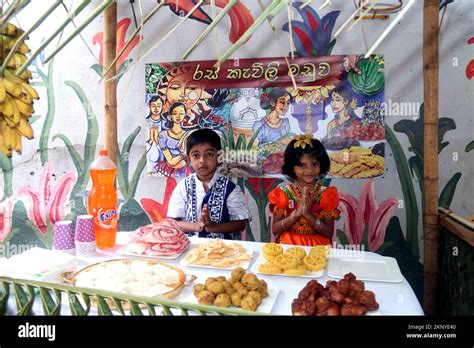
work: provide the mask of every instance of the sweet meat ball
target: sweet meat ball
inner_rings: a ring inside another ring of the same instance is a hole
[[[252,311],[256,311],[258,305],[257,304],[255,300],[250,296],[246,296],[241,299],[241,308],[245,310]]]
[[[241,297],[239,293],[235,292],[230,295],[232,305],[236,307],[240,307],[241,305]]]
[[[236,291],[241,288],[245,286],[240,282],[234,282],[232,285],[233,289]]]
[[[212,293],[216,295],[223,294],[225,291],[225,289],[221,282],[216,281],[214,282],[212,282],[207,289],[208,290],[212,292]]]
[[[193,293],[196,298],[201,291],[205,290],[205,288],[203,284],[196,284],[193,288]]]
[[[216,298],[214,302],[214,305],[225,308],[229,307],[231,303],[231,299],[229,295],[225,294],[219,294]]]
[[[233,270],[231,274],[231,278],[237,281],[240,281],[241,279],[245,274],[245,270],[243,268],[239,267]]]
[[[257,291],[253,290],[248,292],[248,296],[252,297],[257,303],[257,305],[260,305],[262,301],[262,297],[260,293]]]
[[[213,293],[208,290],[204,290],[200,292],[197,297],[198,299],[198,303],[201,304],[208,305],[212,305],[214,301],[215,297]]]
[[[205,284],[204,282],[205,288],[209,290],[209,286],[213,283],[217,281],[217,279],[213,277],[209,277],[211,278],[206,279]]]

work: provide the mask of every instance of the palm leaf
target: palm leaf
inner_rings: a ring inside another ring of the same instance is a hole
[[[143,154],[137,164],[137,166],[132,177],[132,179],[129,185],[129,198],[133,198],[136,192],[137,186],[138,186],[139,178],[144,169],[146,165],[146,156],[147,155]]]
[[[56,108],[54,88],[53,80],[54,66],[54,60],[48,65],[48,74],[47,76],[39,69],[36,70],[42,79],[47,91],[47,100],[48,108],[43,125],[40,137],[39,143],[41,162],[43,166],[48,160],[48,145],[51,129],[54,121]]]
[[[474,150],[474,141],[471,141],[467,146],[466,144],[465,152],[471,152],[469,151]]]
[[[385,125],[385,133],[387,141],[391,148],[397,168],[405,203],[406,219],[406,240],[413,254],[419,259],[418,234],[418,216],[419,212],[416,197],[414,190],[413,183],[409,170],[407,160],[402,148],[395,135],[388,125]]]
[[[456,190],[457,185],[460,179],[462,174],[460,172],[456,172],[451,178],[445,186],[441,193],[440,197],[439,198],[439,206],[446,207],[444,208],[449,208],[452,202],[454,194]]]

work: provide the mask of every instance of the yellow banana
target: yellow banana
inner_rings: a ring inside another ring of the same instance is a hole
[[[6,69],[4,72],[6,78],[18,83],[29,93],[32,99],[39,99],[39,96],[35,89],[27,82],[15,75],[10,70]]]
[[[5,137],[3,131],[3,126],[4,122],[0,122],[0,151],[6,155],[7,157],[11,157],[12,156],[12,152],[10,151],[6,145],[5,141]]]
[[[13,150],[19,154],[23,153],[22,152],[22,139],[21,134],[17,133],[19,132],[14,132],[14,143],[12,147],[12,151]]]
[[[4,104],[9,104],[7,105],[11,106],[11,114],[6,114],[6,119],[10,118],[14,125],[18,124],[18,123],[20,120],[20,115],[21,115],[16,104],[12,98],[7,94],[5,100]]]
[[[24,54],[14,53],[12,58],[9,61],[7,65],[10,68],[17,69],[21,67],[27,60],[28,59]]]
[[[17,108],[22,115],[29,117],[35,112],[31,103],[26,103],[22,101],[22,100],[18,98],[13,98],[14,102]]]
[[[0,40],[2,40],[3,44],[3,50],[6,51],[10,51],[13,47],[15,44],[17,40],[17,38],[8,36],[6,35],[0,34]],[[28,46],[23,42],[22,42],[17,49],[16,52],[21,52],[19,53],[24,54],[30,52],[30,50]]]
[[[18,97],[20,96],[22,92],[22,88],[21,84],[11,79],[5,78],[0,79],[0,80],[3,84],[7,93],[14,97]]]
[[[19,124],[15,127],[15,129],[17,132],[19,134],[29,139],[33,139],[34,137],[34,132],[26,117],[22,116],[21,117]]]
[[[15,98],[23,102],[24,103],[28,104],[32,104],[33,102],[33,101],[29,93],[22,87],[22,92],[19,97]]]
[[[5,99],[6,94],[6,90],[4,86],[3,82],[2,80],[4,79],[0,79],[0,103],[3,103]]]
[[[15,137],[15,131],[5,123],[3,123],[3,132],[5,145],[8,150],[12,150],[16,142]]]
[[[32,78],[31,72],[27,69],[21,73],[22,74],[18,76],[18,77],[27,82],[28,82],[28,80]],[[15,73],[17,72],[15,71],[19,69],[15,69],[14,71]]]
[[[10,23],[8,23],[2,27],[0,27],[0,33],[4,35],[11,36],[16,36],[18,32],[18,28],[14,25]],[[21,36],[21,33],[20,34]]]

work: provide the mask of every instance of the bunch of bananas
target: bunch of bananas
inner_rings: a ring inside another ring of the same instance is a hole
[[[19,76],[14,75],[18,69],[24,64],[27,59],[26,55],[30,50],[26,44],[21,43],[14,53],[11,59],[7,62],[7,67],[0,76],[0,149],[6,156],[11,157],[13,150],[21,155],[22,147],[22,136],[31,139],[34,137],[33,130],[28,120],[34,112],[33,105],[33,99],[39,99],[38,92],[29,84],[29,80],[32,78],[31,74],[27,69]],[[2,58],[0,65],[2,65],[19,38],[25,32],[10,23],[0,27],[0,53]]]

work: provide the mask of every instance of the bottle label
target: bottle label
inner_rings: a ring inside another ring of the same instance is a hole
[[[116,217],[117,213],[116,209],[109,209],[105,210],[104,212],[102,208],[101,208],[98,213],[98,219],[99,225],[103,228],[112,228],[111,224],[112,224],[115,217]]]

